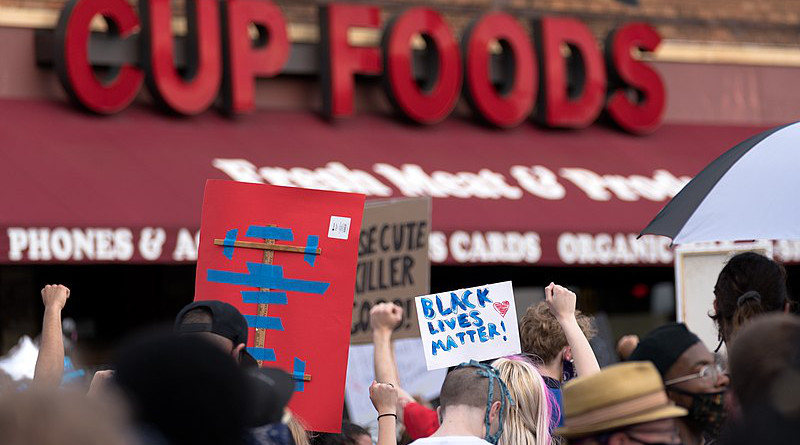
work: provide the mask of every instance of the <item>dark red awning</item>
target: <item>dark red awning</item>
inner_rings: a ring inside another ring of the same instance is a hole
[[[0,198],[0,262],[59,262],[92,261],[172,263],[194,260],[193,237],[198,228],[204,181],[210,178],[244,179],[279,184],[369,192],[369,198],[423,194],[434,195],[431,258],[440,263],[605,264],[671,264],[670,240],[657,237],[635,241],[635,236],[689,177],[731,146],[763,129],[759,128],[668,125],[647,137],[632,136],[599,125],[582,131],[543,130],[529,124],[510,131],[485,128],[473,122],[454,119],[433,127],[411,126],[386,116],[364,115],[332,124],[309,112],[262,112],[232,119],[211,112],[191,119],[167,116],[150,107],[135,108],[110,118],[87,115],[62,102],[0,101],[0,176],[4,190]]]

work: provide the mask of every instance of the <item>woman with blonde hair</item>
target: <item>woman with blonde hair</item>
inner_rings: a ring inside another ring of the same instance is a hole
[[[550,433],[555,425],[551,425],[551,410],[557,409],[557,403],[553,400],[542,377],[534,365],[521,356],[513,356],[497,359],[491,365],[498,370],[501,378],[506,385],[513,401],[508,410],[499,444],[504,445],[550,445],[552,440]]]

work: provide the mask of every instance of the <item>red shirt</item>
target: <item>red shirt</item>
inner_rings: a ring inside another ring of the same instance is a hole
[[[431,436],[440,426],[438,416],[436,410],[424,406],[414,402],[409,402],[405,407],[403,413],[403,419],[404,425],[409,436],[414,440]]]

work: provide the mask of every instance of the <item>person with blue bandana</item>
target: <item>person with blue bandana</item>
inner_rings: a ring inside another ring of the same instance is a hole
[[[411,444],[420,445],[453,445],[457,444],[480,445],[496,445],[502,433],[504,420],[509,406],[514,403],[496,368],[473,361],[459,365],[448,374],[442,386],[438,411],[440,426],[432,436],[416,440]]]

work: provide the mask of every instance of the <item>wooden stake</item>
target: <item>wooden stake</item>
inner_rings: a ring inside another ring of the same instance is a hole
[[[266,329],[256,328],[255,347],[263,348],[265,344],[265,337]],[[263,264],[273,264],[274,251],[271,249],[266,249],[263,253]],[[269,304],[258,304],[257,311],[258,316],[268,316],[268,312]],[[266,239],[264,245],[269,246],[274,246],[276,240],[272,239]],[[269,288],[260,288],[260,292],[269,291]],[[263,360],[258,360],[258,366],[261,367],[263,363]]]
[[[244,241],[236,241],[233,243],[233,247],[248,248],[263,250],[268,251],[282,251],[296,253],[308,253],[316,255],[321,255],[321,249],[318,248],[310,252],[306,252],[306,248],[301,246],[277,245],[274,240],[267,240],[263,243]],[[225,240],[221,239],[215,239],[213,244],[220,246],[225,246]]]

